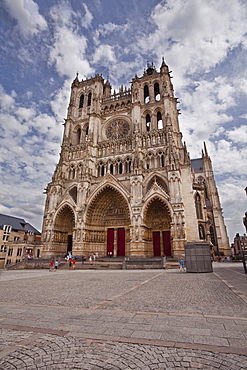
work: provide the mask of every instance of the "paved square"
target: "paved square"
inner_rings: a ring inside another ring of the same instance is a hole
[[[0,341],[0,369],[167,369],[247,369],[247,279],[241,264],[227,263],[214,263],[214,273],[202,274],[190,274],[172,270],[112,270],[107,271],[93,270],[59,270],[55,273],[47,270],[2,271],[0,275],[1,284]]]

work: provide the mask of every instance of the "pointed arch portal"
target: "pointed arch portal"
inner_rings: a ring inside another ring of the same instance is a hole
[[[75,227],[75,218],[73,210],[67,205],[66,205],[59,211],[56,217],[55,222],[54,229],[53,244],[58,244],[59,246],[59,250],[64,253],[68,252],[72,252],[73,244],[73,231]]]
[[[96,195],[89,206],[86,219],[86,243],[88,251],[93,251],[112,256],[125,256],[127,250],[129,250],[129,240],[130,218],[128,205],[126,201],[119,191],[110,186],[107,186]]]
[[[154,198],[149,204],[146,210],[145,221],[146,226],[149,231],[149,240],[148,240],[150,248],[153,252],[153,256],[161,256],[159,255],[172,256],[171,243],[170,231],[171,225],[171,216],[168,207],[158,198]]]

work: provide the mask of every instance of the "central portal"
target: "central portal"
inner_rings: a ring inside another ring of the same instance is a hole
[[[110,186],[106,186],[103,190],[95,196],[89,206],[87,214],[86,240],[87,242],[86,246],[89,253],[93,253],[97,252],[101,255],[114,256],[125,256],[126,252],[128,253],[130,241],[129,242],[130,219],[128,204],[121,193],[117,190]],[[100,234],[100,239],[95,237],[99,234]]]

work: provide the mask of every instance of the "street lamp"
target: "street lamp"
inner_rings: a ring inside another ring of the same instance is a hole
[[[247,257],[247,253],[245,256],[245,246],[244,248],[240,239],[240,246],[242,254],[242,257],[244,269],[245,273],[247,273],[246,262],[245,257]],[[243,223],[246,229],[246,234],[247,232],[247,212],[245,212],[245,217],[243,219]],[[247,193],[247,186],[245,190],[246,190]]]

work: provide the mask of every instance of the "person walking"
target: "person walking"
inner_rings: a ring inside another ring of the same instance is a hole
[[[71,270],[72,266],[72,262],[70,258],[69,260],[69,270]]]
[[[75,258],[72,262],[72,266],[73,270],[75,270],[76,264],[76,260]]]
[[[56,271],[57,271],[59,263],[57,259],[54,264],[55,270]]]
[[[49,266],[50,266],[49,271],[54,271],[54,260],[51,260]]]
[[[185,258],[181,257],[179,263],[180,267],[180,271],[185,271],[184,263],[184,259]]]

